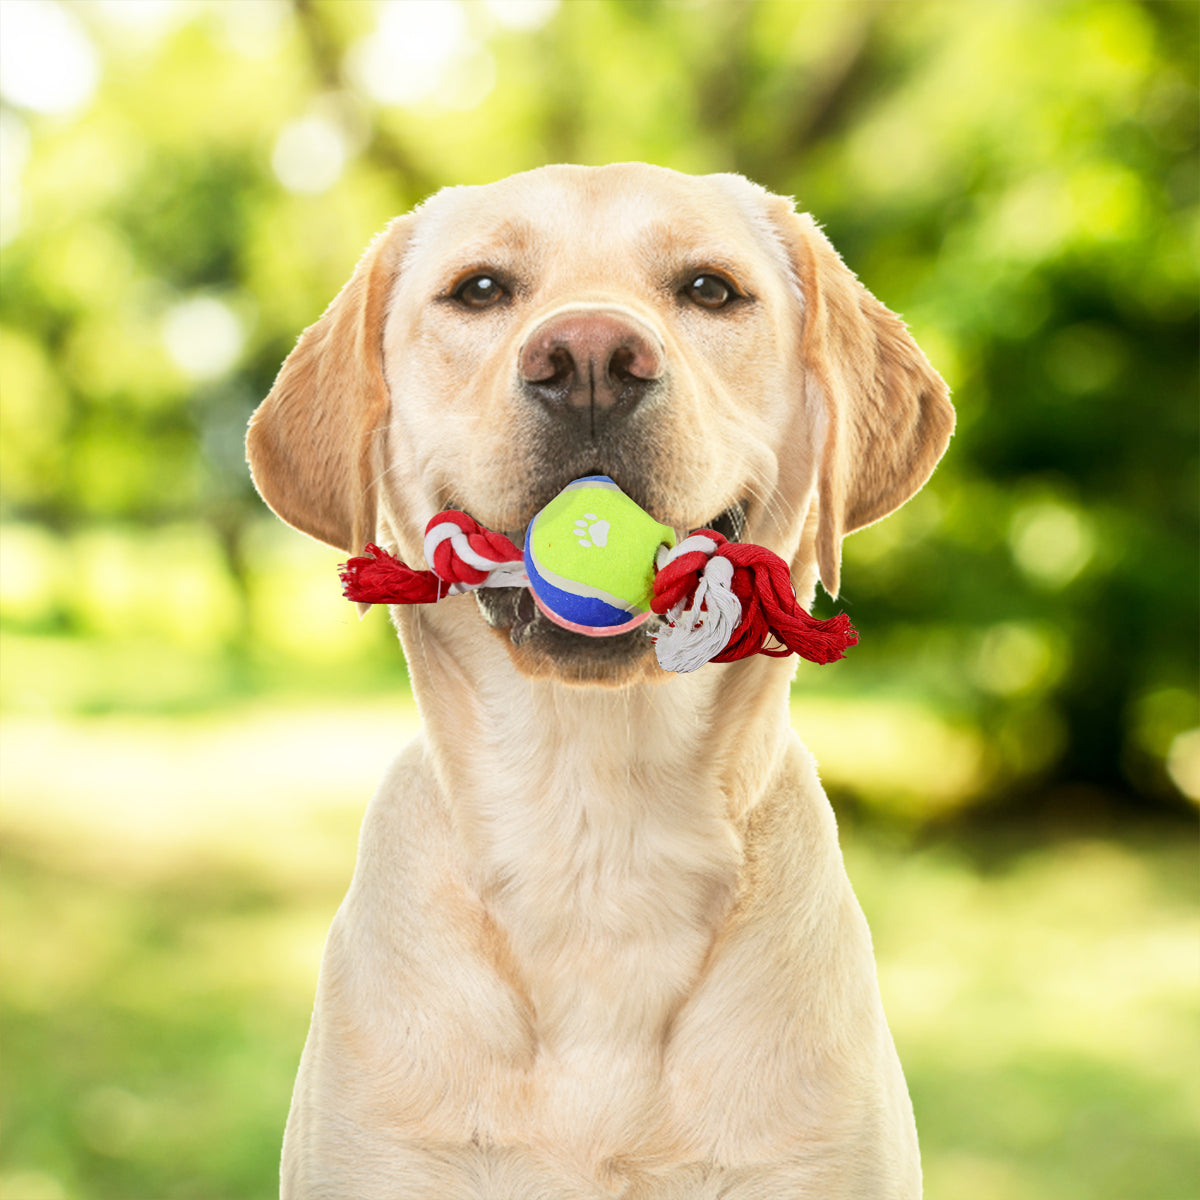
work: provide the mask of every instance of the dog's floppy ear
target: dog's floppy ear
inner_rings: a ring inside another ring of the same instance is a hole
[[[271,390],[251,418],[247,439],[247,455],[253,479],[264,500],[283,521],[340,550],[355,553],[374,535],[376,482],[382,467],[379,449],[389,407],[382,357],[382,336],[388,300],[408,238],[412,216],[396,218],[370,243],[350,279],[317,322],[306,329],[281,368]]]
[[[817,564],[821,581],[829,595],[838,595],[842,543],[843,536],[872,523],[899,507],[925,483],[946,447],[955,423],[946,385],[913,340],[902,320],[876,300],[849,270],[810,216],[794,213],[785,201],[787,209],[785,237],[802,292],[804,308],[801,347],[807,388],[819,390],[825,430],[818,471]]]

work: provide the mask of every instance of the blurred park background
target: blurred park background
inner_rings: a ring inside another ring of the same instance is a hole
[[[904,317],[955,393],[959,430],[931,485],[897,515],[846,542],[843,599],[863,642],[837,670],[798,673],[794,721],[822,764],[857,889],[875,931],[883,991],[918,1113],[930,1200],[1189,1200],[1200,1195],[1196,801],[1200,793],[1197,666],[1198,5],[1190,0],[908,0],[893,3],[715,0],[0,0],[0,208],[2,868],[3,1091],[0,1198],[267,1198],[327,924],[349,879],[361,809],[393,752],[417,725],[400,653],[381,613],[360,622],[338,594],[336,554],[280,526],[254,497],[242,458],[244,423],[302,328],[316,318],[383,222],[444,184],[483,182],[546,162],[644,159],[690,172],[739,170],[814,213],[866,285]]]

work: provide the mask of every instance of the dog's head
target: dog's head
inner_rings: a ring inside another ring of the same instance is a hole
[[[954,422],[946,388],[899,320],[858,283],[810,217],[738,176],[691,177],[639,163],[602,167],[550,166],[485,186],[446,189],[380,233],[326,313],[303,334],[252,421],[247,445],[254,479],[265,500],[286,522],[344,551],[357,553],[367,540],[393,541],[407,561],[421,563],[423,529],[430,516],[446,507],[461,508],[520,543],[527,521],[565,485],[582,475],[609,474],[655,518],[681,532],[705,525],[770,546],[792,562],[802,596],[818,576],[831,595],[838,592],[841,538],[896,509],[925,482],[945,447]],[[477,593],[482,617],[507,641],[518,666],[529,674],[620,681],[647,671],[649,640],[643,631],[596,640],[560,629],[539,615],[523,588]]]

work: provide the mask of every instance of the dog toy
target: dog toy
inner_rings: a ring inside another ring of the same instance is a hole
[[[651,614],[656,553],[660,545],[675,546],[675,531],[653,519],[606,476],[585,477],[570,484],[532,519],[526,534],[523,561],[535,602],[547,617],[566,628],[591,636],[608,636],[624,632],[644,622]]]
[[[714,530],[700,529],[677,543],[674,530],[654,520],[605,475],[574,480],[535,516],[527,529],[523,551],[504,535],[486,529],[464,513],[450,510],[433,516],[427,527],[423,549],[431,570],[414,570],[375,544],[339,570],[346,598],[361,603],[429,603],[481,587],[529,587],[540,610],[555,623],[586,636],[608,636],[628,631],[657,613],[665,622],[653,635],[658,662],[666,670],[686,673],[708,662],[731,662],[758,653],[781,658],[793,653],[816,663],[836,662],[859,637],[845,614],[818,621],[799,606],[786,562],[763,546],[731,542]]]

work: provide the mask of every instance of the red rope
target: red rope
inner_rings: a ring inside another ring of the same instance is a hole
[[[793,653],[816,663],[829,663],[844,657],[845,650],[858,642],[858,635],[845,613],[826,620],[815,619],[799,605],[786,562],[763,546],[730,542],[718,532],[706,529],[696,532],[718,544],[715,554],[727,558],[735,569],[730,587],[742,605],[742,618],[723,651],[709,661],[730,662],[758,653],[779,658]],[[662,615],[693,595],[710,557],[698,549],[681,556],[658,571],[654,581],[653,611]]]
[[[351,558],[339,570],[346,599],[366,603],[430,603],[454,592],[460,592],[486,583],[492,569],[507,563],[522,562],[522,552],[504,535],[486,529],[465,513],[452,510],[435,514],[426,527],[426,553],[433,569],[416,571],[373,543],[365,548],[368,556]],[[477,560],[469,563],[463,556],[464,551]]]
[[[723,650],[709,661],[732,662],[759,653],[777,658],[794,653],[815,663],[829,663],[844,657],[845,649],[858,643],[858,635],[845,613],[826,620],[815,619],[799,605],[786,562],[763,546],[730,542],[718,532],[706,529],[695,532],[716,542],[715,554],[727,558],[734,569],[730,588],[741,603],[741,619]],[[450,594],[486,584],[490,571],[483,568],[484,561],[496,567],[522,561],[522,553],[506,536],[487,530],[463,512],[451,511],[437,514],[427,525],[426,546],[433,570],[416,571],[373,543],[366,547],[366,555],[349,559],[339,570],[346,599],[363,603],[410,604],[434,602]],[[699,549],[683,554],[656,572],[651,608],[663,616],[681,602],[690,603],[710,556]],[[473,564],[462,557],[463,546],[477,561]]]
[[[503,563],[523,561],[523,554],[506,536],[486,529],[476,521],[463,512],[452,510],[439,513],[428,523],[426,530],[426,553],[433,571],[439,578],[449,584],[459,583],[476,587],[486,582],[491,569]],[[430,556],[430,542],[438,528],[454,525],[464,536],[469,550],[490,564],[486,569],[466,561],[461,555],[460,539],[443,536],[438,539]]]
[[[339,570],[345,598],[361,603],[404,604],[431,603],[441,598],[448,590],[447,586],[434,572],[414,570],[392,555],[375,544],[365,546],[365,555],[349,559]]]

